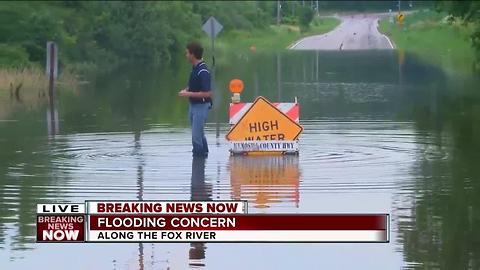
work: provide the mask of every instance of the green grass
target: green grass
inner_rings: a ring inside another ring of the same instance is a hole
[[[382,19],[379,24],[379,30],[390,38],[397,48],[414,53],[424,60],[436,65],[439,65],[450,73],[460,74],[471,73],[474,60],[474,50],[471,46],[470,41],[470,35],[472,31],[472,25],[465,25],[458,21],[454,21],[450,24],[445,20],[446,14],[439,13],[432,11],[419,11],[415,13],[407,15],[403,25],[399,25],[395,23],[391,23],[388,18]]]
[[[322,18],[316,17],[307,31],[301,32],[298,26],[290,25],[272,25],[264,29],[257,29],[249,31],[232,30],[227,33],[220,33],[216,41],[216,48],[221,52],[229,52],[233,51],[241,53],[250,51],[253,46],[257,52],[277,52],[285,49],[291,44],[297,40],[306,36],[326,33],[332,30],[340,24],[340,20],[332,17],[324,17]],[[203,43],[205,44],[209,44],[209,39],[204,38]]]

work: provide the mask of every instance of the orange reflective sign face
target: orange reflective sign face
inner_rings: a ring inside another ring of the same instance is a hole
[[[249,109],[238,122],[229,132],[226,136],[227,140],[234,141],[238,141],[251,140],[255,141],[272,140],[296,140],[297,138],[304,129],[299,124],[292,120],[273,105],[269,101],[262,97],[258,97]]]

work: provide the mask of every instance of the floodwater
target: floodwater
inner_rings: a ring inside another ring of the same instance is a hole
[[[190,132],[187,120],[187,101],[176,96],[178,91],[185,86],[190,67],[184,62],[158,71],[140,65],[119,70],[113,74],[98,76],[95,81],[76,92],[59,89],[56,105],[59,120],[52,132],[52,123],[47,120],[47,108],[18,107],[0,122],[0,269],[186,269],[190,268],[223,269],[479,269],[480,263],[480,96],[476,87],[478,80],[471,76],[447,75],[440,69],[426,64],[413,55],[401,56],[395,51],[319,52],[302,51],[263,55],[244,54],[233,57],[219,56],[217,65],[216,98],[206,131],[211,154],[206,160],[191,158]],[[249,201],[249,213],[389,213],[391,217],[390,243],[374,244],[126,244],[35,244],[35,204],[53,202],[82,202],[87,199],[194,200],[221,200],[240,199]],[[228,129],[227,109],[229,100],[228,80],[239,77],[245,81],[244,101],[250,101],[259,94],[273,101],[291,102],[298,96],[304,132],[300,138],[299,156],[253,157],[230,157],[224,136]]]

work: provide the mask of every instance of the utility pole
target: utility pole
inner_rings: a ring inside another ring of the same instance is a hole
[[[277,25],[280,25],[280,13],[281,5],[279,0],[277,0]]]
[[[49,135],[54,135],[58,134],[58,113],[56,109],[56,94],[55,83],[58,76],[58,49],[56,43],[49,41],[47,44],[46,53],[47,51],[46,68],[46,72],[49,78],[49,106],[47,110],[47,126]]]
[[[281,61],[281,57],[279,53],[277,53],[277,85],[278,97],[279,103],[282,99],[282,72]]]

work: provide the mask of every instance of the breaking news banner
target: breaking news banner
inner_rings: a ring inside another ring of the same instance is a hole
[[[213,201],[204,202],[182,201],[88,201],[78,204],[37,204],[37,242],[103,242],[107,243],[138,242],[227,242],[235,243],[250,242],[362,242],[382,243],[389,242],[389,214],[248,214],[246,201]]]

